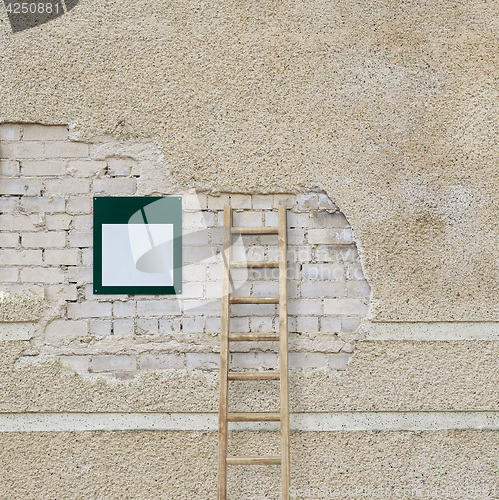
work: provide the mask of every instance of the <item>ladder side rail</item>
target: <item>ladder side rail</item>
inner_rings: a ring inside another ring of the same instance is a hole
[[[228,206],[224,206],[224,213],[223,244],[223,252],[222,256],[223,264],[222,293],[221,332],[220,369],[220,397],[219,420],[218,475],[218,500],[226,500],[227,494],[227,459],[228,437],[228,382],[229,360],[229,342],[230,320],[230,273],[229,264],[231,261],[231,247],[232,239],[231,235],[232,223],[232,209]]]
[[[281,424],[281,500],[289,500],[290,478],[289,435],[289,391],[288,368],[288,321],[287,298],[287,235],[286,208],[281,205],[278,210],[278,230],[279,278],[279,320],[280,352],[279,356],[280,362],[280,402]]]

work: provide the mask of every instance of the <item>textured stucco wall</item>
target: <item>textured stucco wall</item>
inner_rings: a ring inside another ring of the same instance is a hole
[[[290,407],[292,412],[381,411],[499,411],[499,391],[498,342],[457,341],[453,342],[359,342],[346,371],[337,372],[328,370],[292,371],[290,379]],[[51,361],[30,363],[30,353],[37,354],[27,341],[2,342],[0,365],[1,412],[49,411],[54,412],[92,412],[99,411],[138,412],[160,411],[183,412],[218,412],[218,372],[199,370],[168,370],[146,373],[131,380],[117,381],[89,379]],[[273,411],[278,403],[278,385],[273,382],[252,383],[234,382],[231,386],[231,402],[236,411]]]
[[[0,32],[0,121],[70,123],[86,137],[104,134],[150,137],[162,150],[161,166],[150,173],[159,193],[169,184],[168,171],[179,184],[228,191],[290,191],[306,185],[321,185],[349,219],[364,252],[367,276],[373,288],[373,310],[378,320],[498,320],[498,271],[497,148],[495,119],[497,115],[497,3],[485,1],[381,2],[258,2],[143,2],[82,0],[69,13],[45,25],[12,35],[4,15]]]
[[[215,432],[90,432],[74,433],[0,433],[0,496],[13,499],[94,498],[212,500],[216,496],[216,455],[217,437]],[[291,434],[292,471],[291,498],[358,499],[369,498],[382,499],[401,498],[414,499],[494,499],[499,492],[497,481],[497,449],[499,445],[497,432],[480,431],[436,431],[432,432],[346,432],[330,433],[296,432]],[[279,498],[279,475],[277,467],[247,466],[229,469],[229,498],[258,500]],[[253,433],[239,432],[231,440],[231,452],[275,449],[279,437],[270,432],[260,433],[257,439]]]

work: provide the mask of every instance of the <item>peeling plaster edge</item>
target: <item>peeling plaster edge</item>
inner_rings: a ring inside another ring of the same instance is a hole
[[[474,340],[490,341],[499,340],[499,322],[379,322],[381,323],[367,321],[361,325],[362,340],[377,341],[441,341]]]
[[[31,322],[18,322],[12,323],[0,323],[0,341],[30,340],[34,335],[37,323]]]
[[[218,413],[1,413],[0,418],[0,432],[45,432],[100,431],[218,431]],[[447,412],[345,412],[323,413],[299,413],[290,415],[290,425],[292,430],[321,432],[328,431],[428,431],[451,430],[499,430],[499,412],[475,411]],[[278,423],[232,423],[230,430],[259,430],[266,431],[279,429]]]

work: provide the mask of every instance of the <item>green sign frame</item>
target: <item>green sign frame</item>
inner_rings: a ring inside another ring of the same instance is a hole
[[[182,290],[182,199],[178,197],[95,197],[93,207],[93,231],[94,247],[93,288],[94,294],[180,294]]]

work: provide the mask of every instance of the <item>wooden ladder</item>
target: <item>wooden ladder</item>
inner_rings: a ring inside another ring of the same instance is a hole
[[[284,206],[278,206],[278,227],[232,227],[232,207],[224,206],[223,256],[223,287],[221,325],[220,393],[218,467],[218,500],[227,500],[227,465],[281,465],[281,500],[288,500],[290,480],[288,379],[288,326],[287,303],[287,253],[286,210]],[[281,450],[278,456],[247,456],[231,457],[227,456],[228,440],[228,422],[254,422],[257,421],[279,421],[281,429]],[[228,408],[228,384],[230,380],[248,381],[261,380],[280,380],[280,413],[229,413]],[[279,341],[280,372],[229,372],[230,341]],[[230,333],[230,304],[279,304],[279,333]],[[231,297],[231,268],[246,268],[279,268],[279,296],[271,297]],[[232,262],[231,257],[232,234],[274,234],[278,235],[278,261],[262,261]]]

